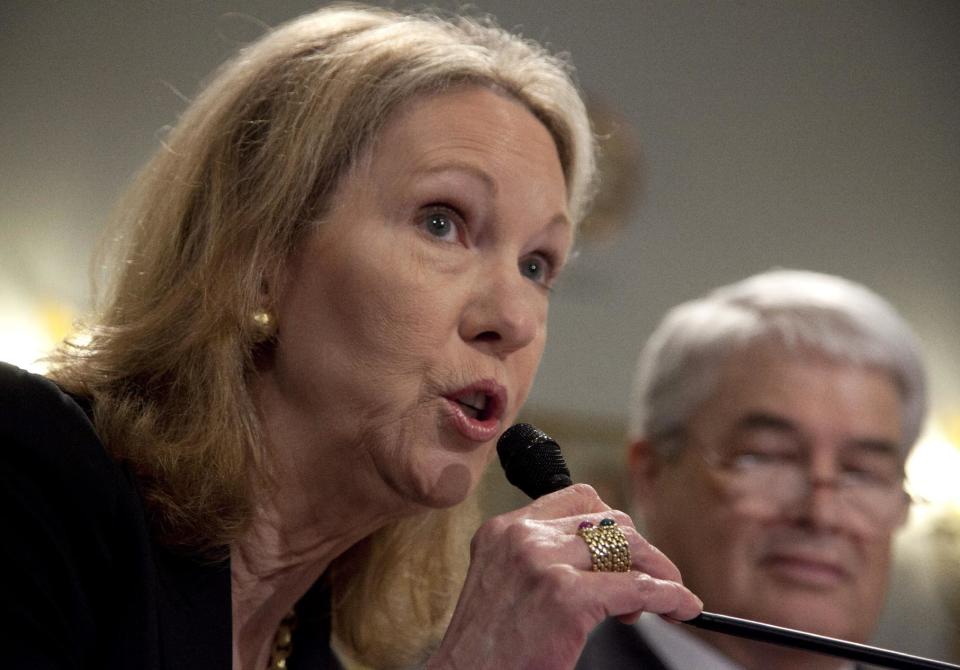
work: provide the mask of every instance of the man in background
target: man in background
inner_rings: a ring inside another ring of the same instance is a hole
[[[925,376],[916,339],[904,321],[886,301],[864,287],[841,278],[809,272],[776,270],[757,275],[672,309],[651,337],[640,357],[630,410],[629,459],[632,498],[644,535],[677,565],[687,586],[703,600],[706,610],[859,642],[867,641],[877,622],[887,589],[893,535],[907,517],[910,502],[904,487],[904,463],[921,430],[926,410]],[[833,670],[855,666],[842,660],[683,626],[646,613],[632,626],[610,619],[595,630],[577,669],[650,668],[672,670],[790,669]]]

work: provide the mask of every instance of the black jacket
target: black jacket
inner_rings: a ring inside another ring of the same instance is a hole
[[[590,636],[586,646],[576,666],[576,670],[669,670],[658,658],[635,626],[624,624],[613,618],[609,618],[599,625]]]
[[[0,362],[0,600],[0,647],[3,667],[45,669],[136,670],[227,670],[232,663],[230,570],[228,561],[213,563],[170,552],[152,540],[142,496],[130,470],[112,459],[106,452],[81,406],[49,380]],[[299,625],[290,667],[337,667],[329,652],[329,598],[320,583],[297,606]]]

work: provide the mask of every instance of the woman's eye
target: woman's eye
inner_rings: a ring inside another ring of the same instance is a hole
[[[434,210],[427,213],[421,221],[421,224],[428,234],[441,240],[453,242],[457,241],[459,233],[457,218],[453,213],[445,210]]]
[[[521,274],[525,277],[539,283],[547,284],[550,277],[551,263],[543,254],[535,253],[520,260],[519,267]]]

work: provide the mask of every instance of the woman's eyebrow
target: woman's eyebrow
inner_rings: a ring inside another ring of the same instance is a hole
[[[468,162],[454,160],[416,168],[411,172],[411,176],[432,176],[445,173],[456,172],[464,173],[481,182],[490,195],[496,195],[498,191],[498,187],[496,182],[491,175],[484,170],[477,166]]]
[[[415,168],[409,173],[411,177],[426,177],[454,172],[464,173],[482,183],[489,196],[496,196],[499,189],[496,181],[491,175],[481,168],[469,162],[457,160],[450,160],[439,163]],[[549,219],[548,227],[555,227],[574,228],[566,212],[559,212]]]

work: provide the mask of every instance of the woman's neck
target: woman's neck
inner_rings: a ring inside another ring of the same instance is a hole
[[[276,393],[274,386],[257,385],[252,391],[260,418],[265,442],[263,452],[269,455],[270,479],[253,484],[254,515],[242,539],[231,546],[234,669],[241,670],[262,670],[266,665],[278,625],[303,595],[339,555],[386,524],[417,510],[383,482],[373,465],[363,463],[364,445],[353,442],[364,438],[362,432],[337,435],[335,430],[318,431],[315,420],[305,421],[298,410]]]
[[[337,557],[358,542],[392,520],[393,515],[378,514],[341,503],[352,496],[326,495],[321,503],[317,494],[310,495],[293,484],[285,487],[281,484],[255,498],[261,502],[256,505],[251,523],[241,539],[231,546],[231,589],[233,632],[233,667],[237,670],[262,670],[266,666],[280,622]],[[319,481],[315,491],[329,491],[343,488],[325,488]],[[286,481],[281,468],[276,479],[280,482]]]

